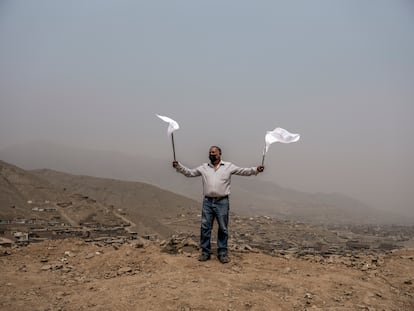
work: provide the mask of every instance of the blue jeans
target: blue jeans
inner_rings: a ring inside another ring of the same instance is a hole
[[[226,255],[227,253],[228,232],[229,212],[229,198],[227,197],[223,198],[219,200],[215,200],[210,198],[204,197],[203,202],[202,211],[201,228],[200,241],[200,245],[203,254],[211,255],[211,233],[213,226],[214,219],[216,219],[218,224],[217,249],[218,255]]]

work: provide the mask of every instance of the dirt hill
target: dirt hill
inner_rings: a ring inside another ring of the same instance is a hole
[[[111,226],[118,225],[122,225],[124,221],[118,217],[106,206],[87,196],[77,193],[71,193],[67,192],[63,189],[59,189],[53,184],[31,173],[2,161],[0,161],[0,220],[10,226],[14,226],[16,230],[22,227],[44,228],[56,226],[65,227],[73,227],[80,226],[85,223],[93,222],[97,224]]]
[[[32,172],[37,176],[52,183],[57,187],[71,193],[81,193],[93,198],[107,206],[111,207],[127,218],[134,224],[131,229],[136,231],[141,234],[157,234],[165,237],[175,232],[175,227],[167,225],[171,219],[179,218],[185,215],[192,217],[196,216],[200,211],[201,205],[196,201],[159,188],[151,185],[139,182],[131,182],[112,179],[99,178],[88,176],[75,175],[44,169]]]
[[[196,201],[184,197],[147,184],[136,182],[125,182],[109,179],[102,179],[84,176],[77,176],[45,170],[37,173],[27,171],[13,165],[0,161],[0,220],[15,228],[23,231],[31,227],[43,228],[55,226],[66,227],[88,226],[99,227],[129,226],[131,231],[135,231],[139,234],[151,234],[166,237],[175,232],[175,228],[166,225],[170,219],[188,214],[197,215],[200,207]]]
[[[30,208],[33,206],[28,205],[27,201],[43,201],[48,200],[59,201],[64,197],[56,191],[50,183],[30,173],[15,166],[0,160],[0,202],[1,206],[0,213],[0,217],[13,217],[26,216],[32,213]]]
[[[224,265],[214,258],[204,263],[197,262],[198,250],[191,244],[176,255],[163,252],[165,243],[151,242],[128,244],[116,247],[89,244],[79,240],[71,239],[62,241],[50,241],[8,251],[8,256],[0,257],[0,310],[14,311],[53,310],[202,310],[401,310],[414,310],[414,250],[401,250],[379,255],[364,255],[345,257],[330,256],[326,257],[317,256],[299,257],[281,254],[269,255],[258,252],[232,252],[232,262]]]

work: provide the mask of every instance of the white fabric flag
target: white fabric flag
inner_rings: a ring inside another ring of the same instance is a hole
[[[300,135],[291,133],[284,129],[277,127],[279,128],[276,128],[272,131],[267,131],[265,138],[265,153],[267,152],[270,145],[276,142],[287,143],[297,142],[300,138]]]
[[[156,114],[156,116],[160,118],[162,120],[170,124],[169,125],[167,132],[167,135],[170,136],[175,130],[179,129],[179,124],[174,120],[168,117],[164,116],[163,116]]]

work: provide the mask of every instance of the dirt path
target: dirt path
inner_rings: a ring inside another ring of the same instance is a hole
[[[130,234],[133,230],[132,229],[136,227],[136,224],[129,219],[125,217],[119,213],[114,210],[111,210],[112,213],[117,217],[121,219],[125,222],[129,224],[128,226],[124,227],[126,231],[130,232]]]
[[[60,214],[71,226],[75,227],[79,225],[79,224],[68,215],[67,214],[64,209],[65,208],[60,207],[57,205],[55,205]]]
[[[90,245],[78,240],[44,242],[13,250],[11,255],[0,257],[0,310],[16,311],[33,310],[187,310],[282,310],[414,310],[414,250],[403,250],[388,254],[374,267],[352,268],[339,261],[330,263],[315,257],[306,260],[286,257],[275,257],[258,253],[231,253],[232,262],[223,266],[214,258],[207,262],[201,263],[196,260],[197,252],[172,255],[163,252],[156,242],[140,249],[127,244],[118,249]]]

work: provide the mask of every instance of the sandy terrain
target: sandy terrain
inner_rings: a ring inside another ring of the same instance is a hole
[[[191,244],[177,254],[166,253],[160,243],[139,240],[133,244],[128,243],[118,247],[89,244],[77,238],[57,241],[50,241],[12,249],[1,249],[0,266],[0,310],[16,311],[33,310],[319,310],[414,310],[414,249],[397,250],[371,259],[364,255],[349,258],[310,256],[298,258],[290,255],[280,255],[272,256],[258,252],[231,252],[232,262],[222,265],[214,256],[209,262],[197,262],[198,251],[196,246]]]

